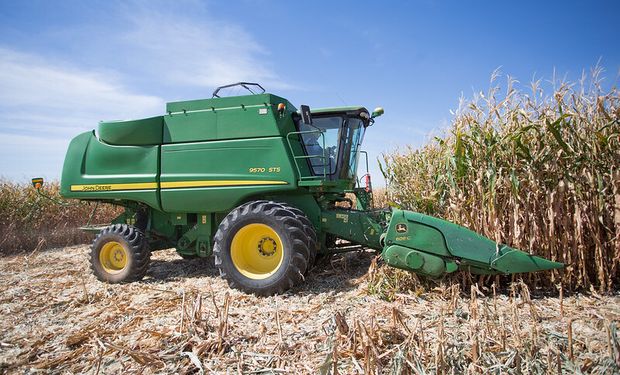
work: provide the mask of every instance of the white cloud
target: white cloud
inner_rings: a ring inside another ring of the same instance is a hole
[[[163,100],[157,97],[132,93],[113,79],[104,76],[100,73],[81,70],[56,63],[50,63],[39,56],[21,53],[7,48],[0,48],[0,130],[9,130],[35,135],[39,130],[48,133],[66,133],[66,129],[73,132],[77,129],[93,129],[98,121],[111,118],[123,118],[157,114],[163,112],[164,106]]]
[[[52,177],[58,177],[66,147],[71,138],[81,132],[95,128],[100,120],[114,118],[140,117],[164,112],[164,101],[157,97],[132,93],[120,83],[99,73],[72,68],[57,62],[50,63],[40,56],[18,52],[7,48],[0,48],[0,176],[22,179],[24,175],[37,174],[41,171],[50,172]]]
[[[122,38],[144,64],[144,68],[170,83],[181,85],[198,86],[211,88],[240,81],[258,82],[271,89],[284,89],[292,87],[283,82],[267,63],[269,52],[262,44],[242,28],[234,24],[213,19],[208,13],[191,19],[149,9],[142,9],[127,16],[132,29]],[[195,18],[201,21],[196,23]]]

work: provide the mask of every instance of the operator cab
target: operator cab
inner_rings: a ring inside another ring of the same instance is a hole
[[[308,157],[308,162],[312,175],[319,177],[323,177],[327,180],[355,180],[359,153],[366,127],[371,125],[373,121],[365,107],[350,107],[321,109],[313,110],[310,117],[308,106],[301,106],[301,114],[295,120],[297,129],[300,132],[305,153]]]

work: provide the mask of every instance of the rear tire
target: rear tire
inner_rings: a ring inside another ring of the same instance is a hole
[[[310,261],[316,255],[315,241],[316,235],[313,228],[304,223],[304,219],[299,216],[301,212],[286,204],[269,201],[253,201],[238,207],[229,213],[222,221],[214,238],[215,265],[219,268],[221,276],[226,279],[230,287],[263,296],[279,294],[303,282],[304,278],[303,274],[308,270]]]
[[[103,229],[95,239],[91,247],[91,267],[95,275],[99,280],[110,283],[118,283],[136,281],[142,279],[148,270],[151,253],[149,249],[143,233],[135,227],[125,224],[113,224]]]

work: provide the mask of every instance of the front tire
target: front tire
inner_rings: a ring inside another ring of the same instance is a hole
[[[151,254],[143,233],[135,227],[125,224],[113,224],[103,229],[95,239],[91,247],[91,267],[95,275],[99,280],[110,283],[118,283],[136,281],[142,279],[148,270]]]
[[[294,208],[286,204],[269,201],[255,201],[243,205],[230,212],[222,221],[215,236],[214,246],[215,264],[219,268],[221,276],[227,280],[230,286],[248,293],[265,296],[282,293],[304,281],[303,275],[309,267],[309,264],[315,253],[315,233],[307,233],[310,229]]]

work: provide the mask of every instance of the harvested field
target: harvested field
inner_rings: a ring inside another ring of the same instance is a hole
[[[376,289],[378,277],[390,277],[373,261],[374,253],[358,252],[335,257],[310,271],[304,286],[282,296],[259,298],[231,290],[218,275],[211,259],[184,261],[172,250],[156,252],[147,278],[141,282],[122,285],[108,285],[98,282],[88,269],[86,246],[77,246],[0,259],[0,280],[2,319],[0,329],[0,372],[15,373],[49,372],[56,373],[269,373],[558,373],[618,373],[620,363],[620,344],[617,331],[620,318],[620,297],[593,294],[549,297],[538,296],[520,282],[503,291],[473,289],[462,292],[458,284],[411,289],[403,285],[389,302],[369,293],[369,278]]]

